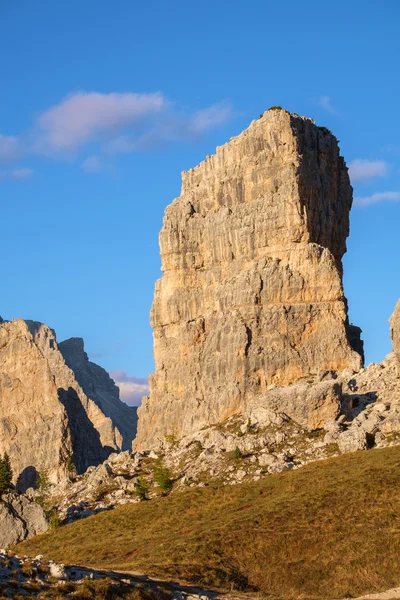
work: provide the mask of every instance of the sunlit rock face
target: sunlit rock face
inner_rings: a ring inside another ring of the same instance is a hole
[[[41,323],[19,319],[10,322],[0,321],[0,454],[7,452],[10,457],[15,480],[21,489],[25,489],[34,483],[38,472],[46,471],[52,481],[56,482],[66,477],[71,460],[79,473],[84,472],[88,466],[100,464],[111,452],[122,450],[123,436],[109,415],[104,412],[98,404],[100,384],[101,380],[111,386],[109,378],[97,379],[94,386],[97,391],[96,401],[91,396],[88,389],[84,391],[74,372],[68,365],[59,349],[54,330]],[[113,398],[109,397],[108,410]],[[89,383],[85,381],[85,387],[90,388]],[[107,387],[103,385],[103,396]]]
[[[156,284],[151,320],[154,331],[155,372],[150,378],[150,395],[140,407],[136,448],[157,447],[167,436],[180,437],[207,425],[220,422],[243,409],[272,384],[287,385],[309,374],[325,370],[359,369],[362,365],[360,330],[348,324],[346,299],[343,292],[341,259],[346,250],[352,194],[346,165],[340,155],[336,138],[327,129],[317,127],[313,121],[281,110],[270,110],[200,164],[183,175],[181,196],[166,208],[160,239],[163,276]]]
[[[120,437],[114,434],[115,440],[111,439],[111,446],[117,445],[123,451],[130,449],[136,433],[137,419],[137,408],[129,406],[120,400],[119,390],[114,381],[105,369],[89,360],[84,348],[84,342],[82,338],[71,338],[60,343],[58,347],[67,365],[73,372],[78,383],[87,397],[91,399],[101,411],[102,415],[111,419],[112,427],[118,430]],[[109,426],[109,421],[104,421],[104,425],[99,424],[99,430],[104,431],[105,438],[110,435]]]
[[[400,378],[400,299],[396,305],[394,312],[391,317],[390,320],[391,329],[390,330],[393,347],[393,350],[395,354],[397,362],[397,371]]]

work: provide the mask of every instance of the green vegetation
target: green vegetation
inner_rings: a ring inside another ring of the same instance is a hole
[[[160,457],[156,462],[153,468],[153,475],[154,481],[159,488],[163,491],[169,491],[173,485],[173,481],[170,470],[166,466]]]
[[[49,516],[49,525],[51,530],[57,529],[59,526],[59,516],[57,510],[53,509]]]
[[[177,444],[177,440],[175,435],[176,434],[173,433],[165,435],[165,440],[169,445],[173,446]]]
[[[47,471],[42,471],[37,474],[36,484],[39,494],[34,500],[41,506],[45,508],[45,498],[48,493],[50,487],[50,483]]]
[[[239,459],[243,458],[243,455],[239,447],[236,447],[234,453],[234,457],[235,459]]]
[[[139,500],[143,501],[148,499],[148,485],[147,481],[143,478],[139,478],[137,482],[137,485],[135,489],[135,494],[139,499]]]
[[[268,110],[268,111],[275,110],[285,110],[280,106],[271,106]]]
[[[71,475],[76,475],[77,471],[76,467],[73,460],[72,456],[68,456],[67,458],[67,462],[66,464],[68,473]]]
[[[0,496],[5,493],[9,491],[13,488],[12,479],[13,475],[9,457],[6,452],[3,457],[4,458],[0,458]]]
[[[192,488],[147,502],[122,506],[112,511],[105,512],[26,541],[17,547],[18,553],[34,556],[40,553],[56,561],[144,573],[149,576],[183,580],[201,585],[260,591],[278,598],[326,599],[360,595],[399,586],[400,557],[400,446],[345,455],[308,465],[299,469],[265,477],[260,481],[233,486],[213,485],[201,488]]]

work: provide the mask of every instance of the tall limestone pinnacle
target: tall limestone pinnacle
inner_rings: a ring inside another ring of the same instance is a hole
[[[137,449],[159,446],[169,436],[180,437],[210,424],[220,422],[240,411],[271,384],[287,385],[306,375],[324,370],[360,369],[363,363],[359,329],[349,325],[342,283],[342,257],[346,250],[352,194],[346,165],[339,152],[336,138],[325,128],[317,127],[313,121],[282,110],[271,109],[197,166],[183,174],[181,195],[166,209],[160,240],[163,276],[157,281],[151,314],[156,370],[150,377],[150,394],[139,409],[138,435],[134,444]]]

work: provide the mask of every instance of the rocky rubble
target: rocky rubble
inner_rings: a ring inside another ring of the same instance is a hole
[[[147,485],[147,497],[151,498],[161,494],[170,493],[170,489],[160,489],[155,477],[156,466],[162,464],[169,474],[173,494],[190,486],[203,486],[218,481],[226,485],[233,485],[248,481],[256,481],[265,476],[345,453],[400,444],[400,379],[397,375],[395,355],[391,354],[380,364],[372,364],[357,373],[349,369],[340,372],[326,371],[309,380],[281,388],[273,387],[265,393],[263,402],[250,404],[242,414],[230,417],[223,423],[204,428],[179,440],[167,435],[158,451],[126,452],[112,455],[100,466],[91,468],[66,486],[52,489],[53,501],[63,522],[70,522],[126,503],[139,501],[138,489],[143,479]],[[309,414],[299,409],[303,407],[318,406],[323,412],[312,411],[313,419],[309,421]]]
[[[179,439],[241,413],[249,404],[267,391],[270,385],[284,386],[324,370],[360,369],[362,365],[362,347],[359,329],[349,325],[342,283],[342,257],[346,249],[352,193],[346,166],[340,155],[336,138],[325,128],[317,127],[313,121],[281,110],[269,110],[238,136],[232,139],[195,168],[183,173],[181,196],[166,209],[160,239],[163,276],[156,284],[151,316],[154,335],[155,372],[150,378],[150,394],[139,409],[139,421],[135,449],[158,449],[166,435]]]
[[[0,547],[9,547],[37,534],[46,532],[49,527],[49,522],[45,512],[38,504],[22,494],[11,492],[3,495],[0,499]]]
[[[34,598],[43,592],[43,598],[78,597],[93,598],[93,586],[90,593],[85,594],[86,589],[85,582],[93,582],[101,580],[106,580],[112,593],[104,595],[104,588],[98,588],[102,593],[99,597],[123,598],[127,596],[131,598],[167,598],[171,600],[211,600],[216,597],[229,600],[235,600],[236,596],[232,594],[220,594],[174,584],[166,585],[158,581],[153,581],[146,577],[134,576],[127,573],[109,572],[72,565],[65,565],[51,561],[44,560],[42,554],[35,557],[20,556],[5,549],[0,549],[0,595],[7,598]],[[136,596],[129,596],[129,591],[134,591],[136,586],[141,593]],[[152,595],[150,591],[161,591]]]

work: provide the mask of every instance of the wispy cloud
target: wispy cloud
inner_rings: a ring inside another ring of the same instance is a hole
[[[165,97],[161,92],[145,93],[128,92],[124,93],[101,93],[94,91],[78,91],[65,97],[58,103],[41,112],[34,121],[29,131],[20,136],[8,136],[0,134],[0,164],[18,159],[24,156],[39,156],[58,159],[77,160],[81,168],[88,173],[97,173],[107,166],[107,156],[148,150],[161,144],[170,143],[182,140],[191,141],[203,135],[213,128],[220,126],[233,117],[232,107],[227,103],[218,103],[196,111],[188,111]],[[11,173],[3,171],[1,178],[12,177]]]
[[[129,132],[105,142],[102,146],[102,151],[108,154],[130,153],[137,151],[149,150],[166,144],[184,140],[192,140],[201,137],[210,130],[227,122],[233,117],[233,109],[229,103],[222,102],[190,114],[185,113],[170,109],[159,114],[153,121],[148,121],[149,126],[140,132]]]
[[[19,137],[15,136],[7,136],[0,134],[0,163],[8,162],[14,160],[20,156],[21,150],[21,142]]]
[[[120,390],[120,398],[129,405],[136,406],[140,405],[142,398],[149,393],[148,380],[145,378],[138,378],[134,376],[129,376],[123,369],[110,373],[111,376]]]
[[[136,93],[112,93],[104,94],[96,92],[87,92],[81,91],[66,97],[58,104],[41,113],[36,120],[34,134],[34,147],[37,152],[45,154],[62,153],[69,153],[86,144],[106,136],[112,137],[125,128],[151,114],[160,111],[167,103],[165,99],[161,93],[140,94]]]
[[[29,168],[16,168],[8,170],[0,170],[0,181],[9,180],[18,180],[20,181],[25,180],[33,175],[34,171]]]
[[[324,109],[328,112],[335,115],[338,115],[339,113],[335,107],[332,104],[329,96],[321,96],[318,101],[318,104]]]
[[[97,173],[101,171],[101,164],[98,156],[94,155],[93,155],[84,160],[81,164],[81,168],[87,173]]]
[[[382,177],[388,175],[388,166],[386,162],[381,160],[374,161],[362,159],[357,159],[352,161],[349,165],[349,174],[352,181],[360,181],[365,180],[376,177]]]
[[[400,201],[400,192],[378,192],[380,193],[375,193],[369,196],[361,197],[354,197],[354,203],[356,206],[363,207],[382,202],[389,201],[396,202]]]

